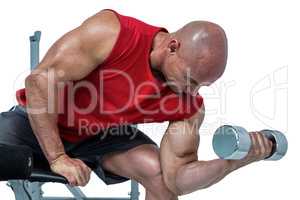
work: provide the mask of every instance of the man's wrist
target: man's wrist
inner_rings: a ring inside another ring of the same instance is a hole
[[[231,168],[232,172],[233,171],[240,168],[250,164],[256,161],[247,160],[243,159],[240,160],[228,160],[230,164]]]
[[[53,155],[51,155],[48,159],[49,164],[52,165],[56,162],[58,161],[56,160],[58,160],[62,157],[66,156],[68,155],[64,152],[59,152],[61,153],[57,153]]]
[[[238,169],[243,166],[242,161],[240,160],[227,160],[228,162],[229,167],[228,167],[230,172],[234,171]]]

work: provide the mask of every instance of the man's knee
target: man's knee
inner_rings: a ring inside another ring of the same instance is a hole
[[[148,192],[152,194],[155,198],[155,199],[170,200],[177,200],[177,195],[174,194],[166,185],[163,180],[163,177],[159,158],[158,156],[150,159],[146,162],[145,170],[141,178],[141,182],[145,187]]]
[[[140,170],[139,175],[140,175],[142,179],[151,180],[162,175],[161,171],[161,167],[159,157],[158,151],[157,153],[156,150],[152,150],[154,151],[145,152],[143,161],[140,164]]]

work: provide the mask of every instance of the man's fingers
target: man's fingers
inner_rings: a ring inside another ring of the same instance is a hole
[[[252,141],[253,155],[255,160],[260,160],[261,153],[261,149],[259,140],[259,136],[257,132],[253,132],[252,135]]]
[[[257,141],[255,132],[251,133],[253,134],[250,134],[252,145],[251,150],[252,148],[252,153],[255,154],[257,153]]]
[[[90,177],[91,169],[81,160],[79,160],[80,165],[82,169],[83,174],[84,174],[85,181],[86,183],[84,184],[87,184],[90,179]]]
[[[71,186],[85,186],[88,182],[90,180],[90,176],[91,170],[84,162],[79,159],[74,159],[68,158],[70,159],[61,160],[54,165],[51,165],[51,170],[65,177],[68,181]]]
[[[78,181],[78,185],[81,186],[82,186],[86,185],[87,181],[86,175],[85,174],[84,169],[80,163],[77,163],[76,168],[76,177]]]
[[[255,143],[255,153],[258,161],[259,160],[261,159],[263,148],[262,150],[260,139],[260,135],[256,132],[254,133]]]
[[[72,175],[65,175],[65,177],[68,181],[71,186],[76,186],[77,185],[77,181],[75,177]]]
[[[86,185],[88,183],[90,179],[90,175],[92,171],[82,160],[81,163],[82,161],[82,166],[84,170],[86,181]]]
[[[76,161],[76,165],[78,176],[79,182],[80,186],[85,186],[88,182],[90,178],[90,171],[89,169],[84,162],[79,159],[74,159],[75,163]]]
[[[266,148],[266,145],[264,141],[264,136],[262,134],[258,133],[257,132],[257,137],[259,146],[260,154],[261,159],[264,159],[266,156],[266,150],[267,152]]]
[[[90,179],[91,169],[87,166],[85,166],[86,179],[87,183],[88,183]]]
[[[260,160],[265,158],[271,153],[272,147],[272,142],[262,134],[258,132],[254,132],[250,134],[251,139],[252,143],[252,147],[254,152],[254,156],[256,157],[256,160]]]
[[[76,176],[73,175],[76,173],[73,173],[72,167],[68,166],[70,167],[67,171],[65,170],[61,170],[55,169],[55,171],[53,172],[55,172],[66,178],[69,184],[69,185],[74,186],[75,186],[79,183],[77,183],[77,179]],[[65,169],[67,169],[67,166],[62,167]],[[59,171],[56,171],[57,170]]]
[[[78,159],[78,161],[82,170],[83,175],[84,175],[85,180],[86,184],[89,180],[89,170],[85,163],[82,161]]]
[[[268,157],[271,153],[273,144],[272,141],[270,141],[267,137],[263,136],[264,141],[266,150],[266,155],[267,153],[266,157]]]

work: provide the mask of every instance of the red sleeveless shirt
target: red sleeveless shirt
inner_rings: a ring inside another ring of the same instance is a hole
[[[98,67],[82,80],[70,82],[64,86],[62,91],[59,96],[58,101],[61,110],[58,115],[58,125],[61,137],[70,142],[78,142],[96,134],[109,127],[128,124],[183,120],[192,116],[202,105],[203,100],[201,96],[179,95],[175,94],[163,81],[156,79],[152,73],[150,63],[150,54],[153,40],[156,34],[160,31],[168,32],[165,28],[157,27],[150,25],[131,17],[122,15],[114,11],[119,20],[120,24],[120,31],[116,42],[108,57]],[[17,90],[17,101],[22,105],[26,106],[26,100],[25,89]]]

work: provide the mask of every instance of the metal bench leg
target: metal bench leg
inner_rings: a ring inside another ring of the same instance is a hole
[[[14,192],[15,198],[17,200],[42,200],[42,196],[43,192],[42,193],[41,187],[42,183],[36,182],[32,182],[21,180],[12,180],[8,181],[8,186],[10,186]]]
[[[39,63],[39,44],[41,36],[41,31],[35,31],[34,35],[29,37],[30,43],[30,67],[32,71]]]
[[[139,193],[140,195],[139,190],[138,182],[137,182],[133,180],[131,180],[131,192],[129,193],[130,197],[130,200],[139,200]]]
[[[9,180],[7,184],[13,191],[15,196],[15,200],[31,200],[31,198],[26,190],[23,182],[25,181],[15,180],[10,180],[10,182]]]
[[[73,195],[76,199],[77,200],[84,200],[82,199],[86,198],[86,196],[81,190],[79,187],[71,187],[71,186],[67,184],[65,185],[68,189]]]

